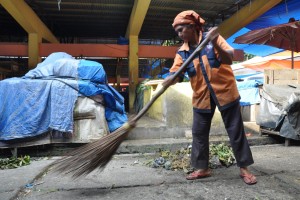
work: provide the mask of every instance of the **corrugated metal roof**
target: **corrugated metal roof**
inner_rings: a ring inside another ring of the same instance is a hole
[[[62,43],[116,43],[120,36],[125,36],[130,17],[134,4],[134,0],[39,0],[24,0],[34,11],[43,22]],[[194,10],[202,16],[206,21],[207,26],[213,26],[217,25],[233,14],[239,9],[249,3],[252,0],[152,0],[147,13],[139,35],[140,42],[151,44],[156,44],[167,39],[174,39],[176,35],[171,25],[175,16],[180,12],[184,10]],[[9,13],[0,5],[0,42],[27,42],[28,35]],[[100,59],[96,60],[103,64],[108,77],[115,77],[117,61],[117,59]],[[126,59],[122,62],[122,77],[128,77],[128,63]],[[139,72],[142,73],[142,69],[147,65],[147,60],[140,60],[139,64],[140,68]]]
[[[115,40],[121,36],[125,36],[132,9],[134,4],[134,0],[50,0],[24,0],[31,7],[57,38],[60,38],[62,42],[73,42],[75,37],[77,42],[86,42],[87,37],[90,41],[97,42],[101,42],[100,38],[106,40],[109,38]],[[194,10],[200,14],[207,22],[207,26],[212,26],[217,25],[225,19],[229,17],[239,9],[250,2],[252,0],[159,0],[152,0],[145,18],[139,37],[140,39],[155,40],[162,40],[175,38],[175,34],[171,25],[174,17],[180,12],[184,10]],[[0,42],[20,41],[27,40],[27,34],[15,21],[7,12],[4,8],[0,6]],[[91,38],[97,38],[97,40],[91,40]]]

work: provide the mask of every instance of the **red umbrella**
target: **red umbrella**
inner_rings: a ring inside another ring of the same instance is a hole
[[[243,44],[260,44],[267,45],[275,47],[282,49],[289,50],[292,52],[292,70],[294,67],[294,51],[299,53],[300,49],[300,22],[296,20],[296,22],[287,23],[256,30],[250,31],[247,33],[236,38],[235,38],[234,42],[236,43]]]

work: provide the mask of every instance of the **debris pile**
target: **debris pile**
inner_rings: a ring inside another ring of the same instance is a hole
[[[167,170],[172,170],[176,171],[178,170],[182,170],[186,173],[193,171],[193,169],[190,164],[191,150],[191,145],[186,148],[182,148],[179,150],[174,151],[176,152],[172,152],[168,150],[161,150],[160,149],[159,154],[156,158],[148,160],[145,164],[148,166],[155,168],[164,168]],[[209,167],[212,168],[216,168],[224,166],[228,167],[234,164],[235,160],[232,149],[231,147],[223,143],[219,144],[211,144],[210,147],[210,154]]]

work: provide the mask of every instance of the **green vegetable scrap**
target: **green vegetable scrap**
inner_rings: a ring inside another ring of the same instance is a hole
[[[22,156],[20,157],[2,158],[0,158],[0,169],[8,169],[17,168],[22,166],[29,165],[31,161],[29,155],[25,155],[23,158]]]
[[[214,157],[212,156],[217,156],[221,164],[227,167],[232,166],[230,165],[234,164],[235,159],[233,153],[232,148],[229,146],[223,143],[219,143],[221,144],[214,145],[210,145],[210,158]]]

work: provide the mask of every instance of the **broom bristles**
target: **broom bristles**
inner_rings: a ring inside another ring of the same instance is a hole
[[[127,136],[129,132],[136,124],[132,122],[128,122],[115,131],[103,137],[96,141],[87,144],[74,150],[69,152],[62,158],[54,162],[51,167],[54,172],[67,174],[72,176],[73,178],[77,178],[88,174],[97,169],[103,170],[108,163],[111,159],[120,145],[124,140]]]

